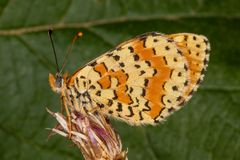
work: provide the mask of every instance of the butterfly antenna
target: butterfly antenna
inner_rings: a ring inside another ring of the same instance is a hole
[[[49,28],[48,32],[51,43],[54,55],[56,64],[57,69],[56,67],[57,71],[57,73],[60,73],[60,71],[59,67],[56,53],[53,41],[52,36],[52,32],[54,32],[50,29]]]
[[[71,44],[68,48],[66,55],[65,53],[64,61],[62,67],[60,71],[61,74],[63,70],[67,61],[68,54],[69,55],[72,51],[72,49],[75,43],[78,38],[82,37],[83,33],[82,32],[78,32],[74,37]]]

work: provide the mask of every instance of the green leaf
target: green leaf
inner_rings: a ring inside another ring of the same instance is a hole
[[[77,148],[72,146],[70,142],[59,136],[55,136],[47,140],[48,132],[45,128],[53,127],[57,122],[46,112],[45,106],[55,111],[60,111],[60,99],[51,90],[48,84],[48,73],[56,71],[51,47],[47,32],[50,27],[54,29],[54,40],[59,59],[61,64],[67,48],[76,32],[81,31],[85,34],[77,43],[72,53],[69,57],[66,69],[71,73],[84,64],[120,43],[139,34],[150,31],[158,31],[164,33],[191,32],[205,35],[209,38],[212,48],[209,67],[204,82],[199,90],[185,107],[167,119],[164,123],[154,127],[150,126],[133,127],[121,122],[113,121],[114,125],[121,137],[125,148],[129,150],[129,159],[137,159],[192,160],[236,160],[240,159],[240,69],[239,47],[240,41],[240,2],[236,0],[221,1],[215,0],[170,0],[166,1],[154,0],[143,1],[133,0],[91,0],[87,1],[79,0],[44,1],[38,0],[23,0],[19,1],[13,0],[1,0],[0,5],[0,104],[1,108],[0,125],[0,160],[53,159],[66,160],[83,158]]]

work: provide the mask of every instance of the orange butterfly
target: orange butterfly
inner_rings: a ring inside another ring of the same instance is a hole
[[[163,120],[172,113],[182,107],[191,97],[193,92],[196,91],[199,85],[202,81],[208,64],[209,59],[210,45],[207,38],[203,36],[190,33],[182,33],[167,35],[156,32],[150,32],[138,36],[121,44],[92,61],[76,71],[72,76],[62,75],[59,69],[56,75],[49,74],[49,79],[50,85],[53,90],[61,95],[63,104],[69,117],[69,109],[78,111],[82,113],[92,112],[96,110],[104,114],[124,121],[130,124],[135,125],[150,124],[154,125]]]

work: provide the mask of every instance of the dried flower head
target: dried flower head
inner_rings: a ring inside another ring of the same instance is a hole
[[[122,151],[122,146],[120,138],[118,134],[114,130],[105,116],[98,112],[90,113],[84,115],[79,112],[75,111],[71,112],[71,122],[72,128],[70,131],[67,124],[68,122],[65,116],[59,113],[54,113],[48,110],[49,113],[55,117],[59,124],[55,128],[51,129],[54,133],[56,133],[65,137],[69,137],[71,135],[70,139],[81,151],[85,159],[90,160],[125,160],[127,159],[126,155],[128,151]]]

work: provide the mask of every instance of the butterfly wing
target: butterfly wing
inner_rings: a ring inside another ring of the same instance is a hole
[[[188,33],[180,33],[176,34],[168,35],[169,38],[173,39],[176,44],[181,50],[188,63],[189,76],[187,85],[187,89],[184,94],[184,101],[188,101],[191,97],[194,92],[198,89],[199,85],[203,80],[205,71],[206,71],[208,64],[209,60],[210,46],[208,39],[205,36]]]
[[[180,35],[171,35],[169,36],[154,32],[150,32],[139,36],[121,44],[113,50],[106,53],[101,56],[87,65],[79,71],[74,74],[71,79],[78,90],[87,90],[92,101],[95,105],[99,106],[101,112],[135,125],[146,124],[154,124],[163,120],[175,110],[179,109],[182,104],[187,100],[190,90],[193,90],[195,81],[192,81],[191,74],[189,71],[189,61],[185,54],[185,50],[188,46],[182,46],[180,41],[177,41]],[[191,79],[190,83],[187,82]]]

